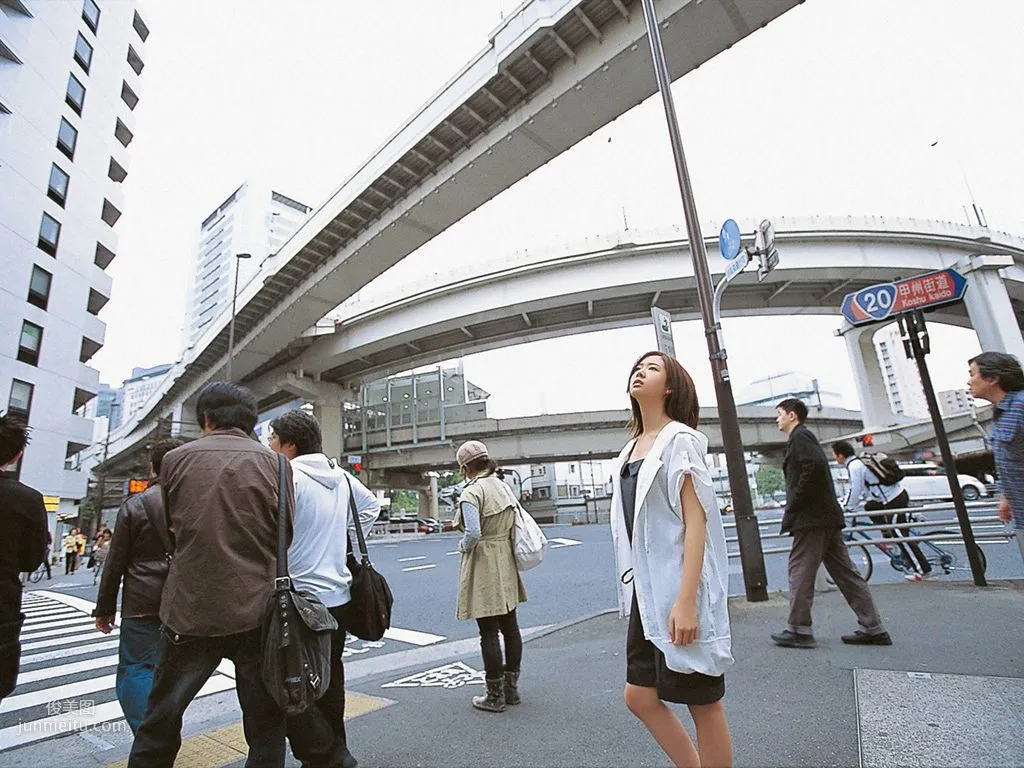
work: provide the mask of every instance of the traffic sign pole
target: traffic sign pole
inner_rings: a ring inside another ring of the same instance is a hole
[[[926,324],[923,312],[918,310],[898,317],[899,326],[905,342],[909,342],[910,352],[917,365],[941,455],[974,581],[977,586],[987,586],[987,583],[957,474],[955,459],[952,453],[942,419],[926,359],[928,349]]]
[[[737,412],[724,351],[713,315],[712,281],[682,144],[665,56],[653,0],[642,0],[642,4],[658,88],[661,93],[682,201],[694,271],[697,295],[703,321],[718,403],[722,437],[735,513],[739,546],[747,601],[767,601],[767,579],[758,523],[754,512]]]

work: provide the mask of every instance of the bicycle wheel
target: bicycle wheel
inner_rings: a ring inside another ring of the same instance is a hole
[[[976,543],[974,547],[981,565],[982,574],[985,574],[987,570],[987,558],[983,549],[978,545]]]
[[[29,575],[29,581],[32,583],[37,583],[41,581],[43,576],[44,571],[44,567],[39,567]]]
[[[851,561],[854,567],[866,582],[870,579],[873,572],[873,562],[869,551],[867,547],[863,545],[855,545],[848,548]],[[836,585],[830,574],[826,574],[826,581],[831,585]]]

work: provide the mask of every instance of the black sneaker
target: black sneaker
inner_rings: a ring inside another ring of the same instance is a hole
[[[840,636],[843,643],[853,645],[869,645],[890,646],[893,644],[890,635],[886,632],[878,634],[869,634],[857,629],[853,634]]]
[[[817,646],[815,639],[812,635],[797,634],[787,629],[779,633],[773,633],[770,638],[778,645],[783,647],[800,648],[816,648]]]

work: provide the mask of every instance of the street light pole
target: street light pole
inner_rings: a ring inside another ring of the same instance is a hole
[[[757,519],[754,513],[737,413],[724,349],[720,343],[720,328],[714,317],[713,287],[678,124],[669,75],[653,0],[642,0],[643,9],[658,87],[662,98],[683,207],[694,271],[698,302],[700,307],[714,380],[721,429],[735,516],[747,601],[764,601],[768,599],[766,573]]]
[[[250,253],[239,253],[235,255],[235,265],[234,282],[229,330],[227,370],[226,377],[228,381],[232,381],[232,369],[234,350],[234,343],[237,291],[238,287],[238,280],[240,268],[240,260],[252,258]]]

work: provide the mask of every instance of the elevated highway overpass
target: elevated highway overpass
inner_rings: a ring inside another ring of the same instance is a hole
[[[420,109],[344,182],[279,251],[260,265],[259,274],[240,291],[233,370],[241,379],[265,370],[274,358],[342,302],[446,228],[653,94],[656,88],[639,0],[529,0],[516,9],[490,36],[484,49]],[[741,2],[734,0],[659,0],[658,9],[671,78],[678,79],[803,1]],[[230,316],[225,311],[172,370],[162,386],[139,415],[113,434],[115,454],[153,430],[159,417],[181,419],[180,406],[209,381],[224,377]]]
[[[374,484],[387,485],[389,475],[414,475],[425,471],[456,468],[455,449],[466,439],[484,440],[493,459],[499,463],[536,463],[615,458],[629,438],[625,427],[631,413],[626,409],[497,419],[487,418],[445,424],[419,424],[414,442],[412,426],[349,434],[344,441],[344,453],[361,455]],[[780,466],[787,436],[776,428],[774,407],[740,406],[738,410],[744,448],[761,453],[770,462]],[[811,409],[808,423],[823,445],[862,434],[861,412],[828,407]],[[908,458],[914,450],[929,447],[935,442],[930,422],[919,421],[890,432],[875,434],[876,445]],[[967,413],[945,420],[953,444],[961,450],[972,450],[984,445],[980,433],[990,418],[990,408],[979,413],[980,423]],[[722,452],[721,430],[716,408],[701,408],[699,429],[708,436],[710,453]]]
[[[671,312],[675,321],[700,319],[688,242],[677,230],[653,233],[621,232],[572,246],[506,256],[477,266],[470,276],[464,268],[374,296],[359,295],[338,308],[333,332],[300,337],[244,382],[268,403],[288,392],[280,384],[291,371],[345,386],[446,359],[530,341],[650,322],[650,308],[656,305]],[[737,278],[723,295],[723,316],[836,314],[844,294],[883,281],[955,265],[968,274],[983,268],[1000,271],[1006,292],[1018,320],[1024,311],[1024,238],[975,227],[936,221],[845,217],[776,220],[777,243],[782,253],[781,265],[764,281],[758,283],[754,268]],[[929,316],[936,321],[970,328],[973,314],[970,301],[942,308]],[[712,270],[719,275],[725,270],[722,259],[712,259]],[[989,307],[987,297],[975,294],[970,299]]]

